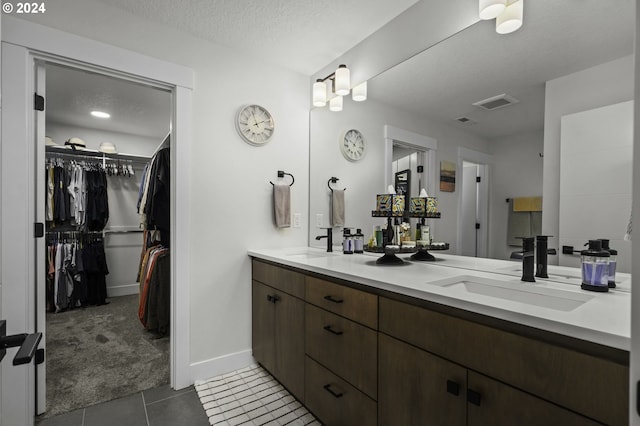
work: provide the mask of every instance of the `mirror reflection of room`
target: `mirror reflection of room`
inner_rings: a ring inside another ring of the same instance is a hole
[[[348,180],[359,201],[347,200],[349,223],[368,231],[376,224],[370,216],[376,194],[387,192],[384,177],[384,125],[391,125],[435,139],[437,143],[437,164],[448,162],[455,164],[457,180],[454,192],[441,191],[439,182],[433,182],[442,217],[437,223],[433,238],[451,243],[450,254],[507,259],[522,248],[512,232],[523,232],[509,227],[509,219],[519,215],[506,199],[542,199],[541,211],[530,212],[535,226],[532,233],[549,235],[549,247],[558,252],[549,256],[549,263],[579,267],[579,256],[562,253],[562,246],[572,246],[577,252],[591,238],[609,238],[620,254],[620,271],[630,272],[630,244],[624,237],[631,208],[631,132],[631,117],[624,111],[614,123],[611,113],[589,115],[589,111],[615,106],[633,99],[633,21],[622,9],[614,10],[601,3],[578,10],[567,4],[541,1],[528,3],[527,25],[505,38],[500,38],[491,22],[482,21],[369,80],[367,102],[357,104],[346,98],[342,113],[331,113],[320,108],[311,111],[310,216],[322,210],[317,183],[318,171],[339,169],[343,179]],[[488,193],[481,201],[487,204],[486,241],[477,242],[475,225],[480,219],[476,213],[474,222],[461,204],[475,191],[475,182],[465,180],[464,161],[475,161],[461,155],[461,149],[477,152],[486,157]],[[346,127],[345,123],[360,129],[369,142],[367,156],[358,163],[348,164],[339,157],[331,142]],[[581,148],[578,142],[572,142],[572,129],[583,112],[604,128],[614,127],[627,130],[605,135]],[[606,218],[601,213],[577,214],[586,207],[577,201],[595,193],[613,203]],[[617,147],[614,155],[605,155],[605,139]],[[589,190],[578,182],[593,182]],[[312,222],[309,234],[317,232]],[[616,196],[606,192],[615,187]],[[568,27],[563,23],[570,18],[572,24]],[[591,173],[594,167],[603,173]]]

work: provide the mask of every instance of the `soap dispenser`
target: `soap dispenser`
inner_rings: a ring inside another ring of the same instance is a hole
[[[350,230],[349,228],[344,228],[343,233],[343,253],[346,254],[353,254],[353,239],[351,235]]]
[[[364,252],[364,235],[361,230],[362,229],[358,228],[354,237],[354,244],[353,249],[354,253],[358,253],[359,254]]]
[[[588,245],[588,249],[581,252],[582,272],[582,281],[581,288],[585,290],[600,292],[607,292],[609,289],[608,283],[609,273],[609,263],[610,253],[602,248],[602,242],[599,240],[589,240]]]
[[[602,249],[609,252],[610,256],[609,258],[608,287],[611,288],[616,288],[615,280],[615,276],[617,264],[617,254],[618,254],[617,250],[613,249],[609,247],[609,239],[601,239],[602,245]]]

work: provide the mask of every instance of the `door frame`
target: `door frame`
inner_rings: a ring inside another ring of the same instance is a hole
[[[0,271],[3,288],[1,311],[7,321],[8,333],[34,332],[36,328],[35,263],[36,240],[33,236],[36,203],[35,188],[36,165],[35,114],[32,103],[35,90],[35,61],[40,60],[63,62],[79,67],[87,67],[99,72],[146,83],[160,84],[172,90],[172,139],[171,162],[174,166],[171,175],[171,286],[170,375],[172,388],[180,389],[190,385],[188,237],[188,215],[187,208],[189,197],[188,176],[192,138],[192,94],[194,83],[194,71],[185,67],[5,15],[2,20],[2,115],[0,149],[1,179],[1,214],[2,254]],[[14,367],[6,361],[2,366],[2,399],[0,407],[4,423],[14,425],[32,425],[35,410],[35,369],[31,365]],[[7,358],[13,357],[13,352],[8,351]]]

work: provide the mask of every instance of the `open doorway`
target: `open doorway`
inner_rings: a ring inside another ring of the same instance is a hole
[[[489,244],[489,168],[492,161],[489,155],[463,148],[459,148],[458,157],[458,168],[461,172],[460,186],[458,198],[458,221],[457,254],[474,257],[487,257]]]
[[[46,146],[43,164],[36,165],[45,178],[36,181],[46,188],[35,192],[46,195],[38,201],[44,207],[46,224],[45,262],[39,262],[40,282],[46,284],[45,303],[37,305],[39,324],[44,318],[47,352],[44,371],[38,378],[38,412],[47,417],[169,383],[169,324],[170,264],[168,251],[170,227],[168,186],[162,189],[155,180],[163,167],[170,167],[168,151],[172,112],[172,94],[168,89],[56,63],[42,62],[39,68],[44,77]],[[155,203],[153,213],[144,207]],[[147,247],[155,245],[154,257]],[[46,406],[42,403],[45,398],[42,388],[46,388]],[[156,194],[167,196],[156,200]]]

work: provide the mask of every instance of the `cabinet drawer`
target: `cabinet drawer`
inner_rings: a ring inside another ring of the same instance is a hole
[[[304,287],[305,279],[304,275],[290,270],[265,263],[254,259],[252,262],[252,275],[254,280],[261,282],[284,292],[302,299],[304,298]]]
[[[306,301],[322,308],[358,322],[376,330],[378,322],[378,299],[376,295],[334,283],[311,277],[306,277]]]
[[[380,298],[380,331],[523,390],[607,424],[623,425],[628,423],[628,367],[608,360],[491,327],[385,298]]]
[[[337,376],[310,358],[306,356],[305,367],[305,374],[306,378],[305,395],[306,407],[327,426],[360,426],[364,425],[373,426],[377,425],[377,403]]]
[[[374,399],[377,399],[377,332],[354,322],[306,303],[305,313],[305,353]]]

